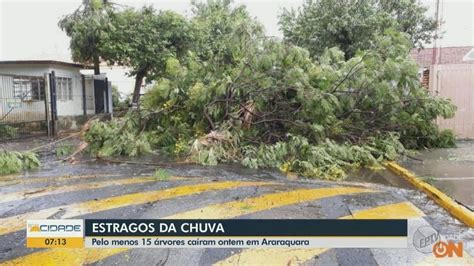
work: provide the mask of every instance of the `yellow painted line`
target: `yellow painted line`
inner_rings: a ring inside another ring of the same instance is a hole
[[[0,263],[0,265],[16,265],[47,266],[51,266],[56,265],[60,266],[65,265],[87,265],[125,251],[128,250],[123,248],[101,249],[88,249],[82,248],[80,249],[49,249],[45,251],[33,253],[13,260]]]
[[[321,248],[317,249],[246,249],[221,261],[218,262],[214,265],[299,265],[329,250],[325,248]],[[418,218],[424,216],[423,212],[416,207],[412,203],[406,202],[401,202],[403,203],[391,204],[377,207],[365,210],[355,212],[351,215],[338,218],[341,219],[403,219]]]
[[[372,208],[366,210],[362,210],[355,212],[350,215],[339,218],[340,219],[404,219],[419,218],[425,216],[423,212],[411,203],[409,202],[403,202],[399,203],[380,206]]]
[[[87,214],[129,206],[152,202],[200,193],[208,191],[228,189],[237,187],[252,186],[269,185],[273,183],[259,182],[245,182],[229,181],[227,182],[214,182],[199,184],[183,186],[161,190],[128,194],[109,198],[76,203],[36,211],[0,219],[0,235],[2,235],[24,229],[27,219],[46,219],[59,212],[63,213],[60,219],[65,219]]]
[[[456,202],[451,198],[436,188],[429,184],[420,180],[417,176],[401,166],[394,162],[390,162],[385,164],[388,169],[395,173],[404,178],[413,185],[424,192],[432,199],[438,204],[446,210],[454,217],[458,219],[469,227],[474,228],[474,213]]]
[[[248,199],[213,205],[192,211],[185,212],[165,217],[164,219],[203,219],[220,218],[218,219],[230,218],[263,210],[308,201],[344,194],[360,193],[367,192],[374,192],[376,191],[360,188],[351,188],[337,187],[335,188],[303,189],[287,192],[275,193]],[[116,254],[126,251],[127,249],[77,249],[73,250],[63,249],[51,249],[41,252],[33,253],[4,263],[0,265],[75,265],[90,264],[99,261]],[[210,211],[218,211],[217,213],[210,216]],[[227,206],[231,208],[226,210]]]
[[[121,175],[115,174],[112,175],[108,174],[92,174],[90,175],[75,175],[71,176],[67,175],[61,176],[37,177],[34,178],[22,177],[18,175],[14,176],[10,176],[10,177],[3,179],[0,180],[0,186],[12,185],[17,184],[27,184],[44,182],[53,181],[57,182],[58,181],[67,181],[72,180],[92,178],[101,177],[116,177]]]
[[[43,188],[38,188],[14,192],[5,194],[1,194],[0,203],[22,199],[30,198],[34,198],[44,196],[70,192],[74,192],[84,190],[104,188],[104,187],[120,185],[127,185],[143,183],[152,182],[158,182],[162,180],[152,177],[134,177],[136,178],[120,179],[113,179],[104,181],[87,183],[74,184],[70,184],[63,186],[51,186]],[[165,181],[172,180],[182,180],[187,178],[171,176]]]
[[[191,211],[177,215],[180,218],[173,216],[168,217],[171,219],[195,219],[198,217],[209,219],[225,219],[252,213],[278,207],[290,205],[308,201],[320,199],[334,196],[368,192],[375,192],[375,191],[363,188],[351,187],[331,187],[333,188],[302,189],[286,192],[275,193],[247,199],[220,204],[213,205]]]
[[[11,182],[13,180],[17,179],[19,176],[19,174],[11,174],[9,175],[0,175],[0,185],[3,182]]]

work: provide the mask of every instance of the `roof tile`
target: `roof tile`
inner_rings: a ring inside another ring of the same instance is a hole
[[[474,64],[474,60],[467,61],[463,61],[463,57],[474,48],[474,46],[465,46],[461,47],[445,47],[439,48],[438,52],[440,53],[440,57],[438,64]],[[413,49],[410,54],[411,56],[420,66],[427,67],[431,66],[433,63],[433,52],[434,48],[428,48],[424,49]]]

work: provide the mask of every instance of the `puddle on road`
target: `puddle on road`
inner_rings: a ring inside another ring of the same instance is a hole
[[[348,175],[347,181],[364,182],[379,184],[394,187],[408,189],[413,189],[413,186],[404,179],[394,174],[390,171],[385,169],[383,170],[378,170],[374,171],[367,169],[363,168],[349,172]]]
[[[469,208],[474,210],[474,195],[472,191],[474,187],[474,141],[461,141],[457,143],[457,148],[449,149],[441,149],[425,150],[415,157],[422,159],[422,162],[413,160],[406,160],[402,165],[419,176],[425,177],[427,181]]]

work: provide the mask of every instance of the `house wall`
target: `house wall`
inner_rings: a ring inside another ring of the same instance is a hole
[[[9,75],[19,75],[39,77],[44,77],[44,73],[48,73],[48,68],[45,66],[24,66],[14,65],[12,66],[0,65],[0,75],[3,75],[0,79],[0,118],[3,118],[1,122],[15,123],[28,121],[28,122],[45,120],[46,111],[45,110],[45,104],[44,100],[39,100],[21,101],[14,96],[13,85],[13,78]],[[12,104],[16,108],[11,109]]]
[[[58,116],[76,116],[84,114],[83,109],[83,102],[82,79],[81,74],[78,68],[58,66],[51,66],[49,72],[55,71],[55,77],[64,77],[72,79],[73,87],[73,96],[72,100],[57,100],[57,110]]]
[[[438,124],[441,128],[454,130],[458,138],[463,139],[474,139],[474,64],[458,64],[454,65],[435,65],[431,66],[430,85],[430,92],[435,95],[445,98],[450,98],[457,107],[456,115],[450,119],[438,119]]]
[[[55,70],[55,77],[64,77],[72,79],[73,88],[72,93],[73,95],[72,100],[57,100],[57,106],[58,116],[74,116],[83,115],[83,102],[82,79],[79,68],[65,66],[49,65],[29,65],[21,64],[17,65],[12,64],[8,65],[0,65],[0,74],[34,76],[43,76]],[[45,106],[44,101],[36,101],[32,102],[28,102],[22,103],[21,110],[15,110],[11,113],[23,111],[26,109],[34,115],[37,114],[43,116],[39,119],[44,119],[44,110]],[[1,91],[3,98],[6,94],[10,98],[10,92],[13,99],[13,91]],[[0,115],[8,107],[2,106],[0,109]],[[49,86],[45,89],[48,96],[49,94]],[[89,90],[93,90],[93,88],[89,88]]]
[[[11,64],[7,65],[0,65],[0,74],[18,75],[35,76],[42,76],[46,73],[48,73],[50,69],[48,65],[31,65],[19,64],[17,65]]]

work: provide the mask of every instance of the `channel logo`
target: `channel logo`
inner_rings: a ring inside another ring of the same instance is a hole
[[[433,254],[434,254],[436,258],[453,257],[454,255],[457,257],[463,257],[463,242],[459,242],[449,241],[445,242],[443,241],[439,241],[433,245]]]
[[[27,241],[27,247],[32,248],[80,248],[84,246],[84,224],[83,220],[28,220],[26,225]]]
[[[76,224],[77,225],[65,224],[31,224],[33,225],[28,225],[29,230],[27,231],[32,232],[82,232],[82,225]]]
[[[83,220],[27,220],[27,237],[82,237],[84,230]]]
[[[413,236],[413,244],[416,249],[420,252],[426,254],[433,254],[436,258],[455,257],[463,257],[463,242],[456,242],[452,240],[444,241],[441,236],[439,232],[430,226],[422,226],[417,229]]]

